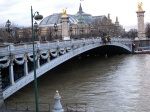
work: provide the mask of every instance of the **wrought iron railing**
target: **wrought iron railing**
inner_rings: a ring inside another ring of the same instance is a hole
[[[26,111],[24,112],[28,111],[31,112],[35,112],[36,110],[35,111],[36,106],[35,108],[35,102],[19,102],[11,103],[13,102],[9,103],[5,103],[5,104],[7,110],[18,111]],[[38,104],[39,110],[39,112],[50,112],[50,104],[48,103],[40,103]]]
[[[36,108],[35,106],[35,102],[13,102],[15,103],[11,102],[5,102],[6,110],[9,110],[13,112],[21,112],[19,111],[24,112],[33,112],[37,111],[34,109]],[[87,112],[87,104],[85,103],[67,103],[64,112]],[[39,112],[52,112],[52,108],[51,110],[50,105],[49,103],[40,103],[38,104]]]
[[[66,104],[66,112],[87,112],[87,107],[86,103],[70,103]]]

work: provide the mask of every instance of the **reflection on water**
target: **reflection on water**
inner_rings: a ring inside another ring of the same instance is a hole
[[[62,105],[65,105],[67,103],[77,103],[81,102],[83,103],[87,103],[88,107],[88,112],[141,112],[150,111],[150,80],[149,82],[150,76],[149,72],[150,64],[150,55],[123,55],[115,57],[109,57],[106,59],[101,57],[89,58],[74,59],[67,62],[54,69],[38,79],[39,102],[47,102],[54,105],[54,95],[56,90],[58,90],[62,98],[61,101]],[[34,101],[34,87],[33,83],[31,83],[7,99],[6,100],[7,102],[16,101]]]

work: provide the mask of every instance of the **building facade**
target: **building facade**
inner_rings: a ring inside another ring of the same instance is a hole
[[[75,38],[73,39],[96,37],[101,37],[106,35],[110,35],[112,37],[121,37],[125,32],[125,31],[121,25],[119,24],[118,17],[116,17],[116,21],[114,22],[113,23],[110,17],[110,14],[108,14],[108,16],[103,15],[99,16],[92,16],[91,14],[85,13],[82,9],[81,2],[79,8],[79,9],[76,14],[72,15],[71,14],[67,14],[68,18],[68,24],[69,28],[68,33],[69,31],[70,38]],[[39,24],[39,28],[38,32],[35,32],[35,40],[38,41],[51,41],[59,39],[60,41],[62,38],[62,13],[55,13],[53,14],[48,16],[43,19]],[[27,28],[20,28],[19,32],[18,30],[19,35],[19,39],[22,41],[26,40],[27,41],[31,41],[31,28],[29,27]],[[57,28],[56,26],[57,24]]]

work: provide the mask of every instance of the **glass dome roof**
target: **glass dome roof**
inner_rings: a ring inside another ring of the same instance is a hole
[[[60,24],[61,22],[62,13],[56,13],[52,15],[50,15],[48,16],[41,21],[39,25],[42,26],[48,26],[52,25],[56,23],[56,24]],[[69,18],[69,22],[72,24],[77,24],[78,23],[78,19],[73,15],[67,14],[67,15]]]
[[[79,10],[75,16],[79,18],[79,17],[82,18],[84,23],[92,23],[93,21],[92,15],[88,14],[84,12],[83,13],[82,7],[80,2]]]
[[[79,24],[77,23],[81,20],[78,19],[82,18],[83,22],[83,23],[87,24],[85,23],[89,24],[87,23],[92,23],[93,21],[92,15],[88,14],[83,12],[82,9],[81,5],[80,3],[79,12],[78,10],[77,14],[73,15],[67,14],[67,15],[69,18],[69,22],[72,24]],[[62,13],[55,13],[52,15],[50,15],[44,18],[39,24],[41,26],[53,26],[55,23],[59,25],[61,22]]]

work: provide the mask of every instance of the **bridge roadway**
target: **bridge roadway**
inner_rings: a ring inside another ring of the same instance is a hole
[[[39,77],[48,71],[52,69],[62,63],[76,56],[77,55],[90,50],[103,46],[115,46],[123,49],[129,52],[130,53],[132,53],[132,45],[133,41],[131,39],[123,38],[111,38],[111,42],[107,43],[103,43],[102,39],[100,38],[93,38],[89,39],[75,40],[65,41],[61,41],[41,43],[34,43],[36,56],[35,56],[37,68],[36,71],[36,76]],[[1,82],[3,87],[2,94],[3,99],[5,99],[29,83],[34,80],[34,76],[32,64],[30,63],[33,63],[33,48],[32,44],[20,44],[16,45],[12,45],[2,46],[0,48],[0,59],[1,77],[2,81]],[[17,67],[15,66],[22,66],[23,70],[21,76],[17,75],[16,71],[15,71]],[[7,80],[8,85],[5,85]],[[40,61],[42,60],[46,60],[44,62]],[[8,75],[7,73],[8,70]]]

